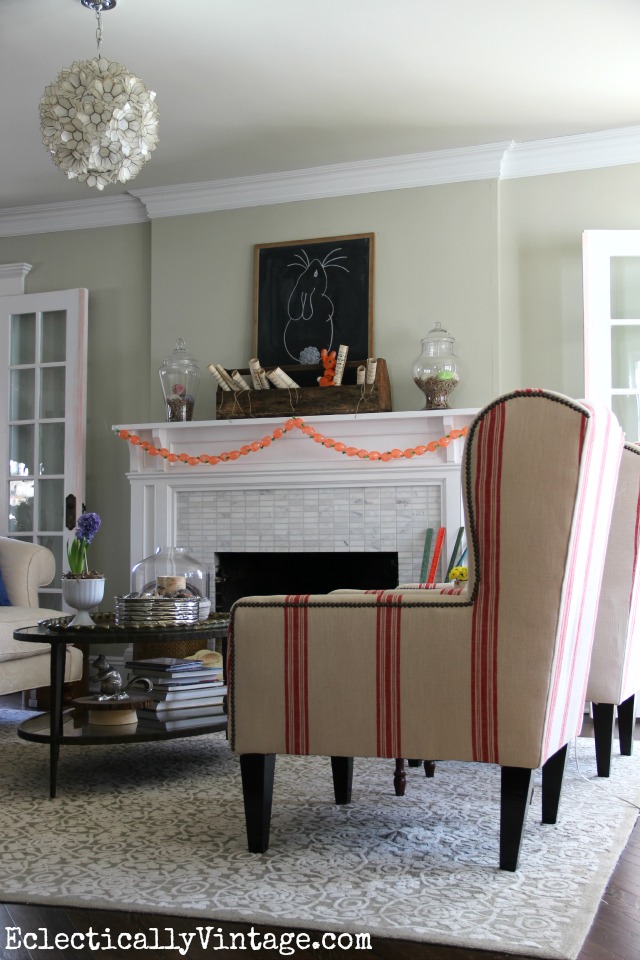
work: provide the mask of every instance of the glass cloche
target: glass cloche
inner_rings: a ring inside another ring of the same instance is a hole
[[[165,594],[188,597],[209,598],[210,574],[205,564],[191,555],[187,547],[156,547],[154,554],[133,566],[131,574],[131,592],[141,597]]]
[[[168,422],[183,421],[191,421],[200,378],[200,370],[196,360],[187,349],[185,341],[181,338],[176,341],[176,346],[172,354],[163,360],[159,373],[165,400],[166,410],[166,418]]]
[[[425,396],[425,410],[434,409],[445,409],[449,407],[449,395],[460,382],[460,366],[458,357],[454,353],[453,347],[455,340],[442,326],[440,322],[436,322],[425,338],[421,340],[422,348],[420,356],[416,358],[412,366],[413,380]]]

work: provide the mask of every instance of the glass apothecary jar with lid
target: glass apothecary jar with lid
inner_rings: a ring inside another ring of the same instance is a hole
[[[449,408],[449,397],[451,393],[460,382],[460,362],[453,349],[454,339],[440,322],[436,322],[425,338],[421,342],[422,347],[421,354],[413,361],[412,372],[414,381],[425,397],[425,410]]]
[[[166,412],[167,422],[192,421],[193,413],[200,377],[200,370],[196,360],[187,349],[184,339],[179,338],[173,353],[163,360],[159,373],[165,400]]]

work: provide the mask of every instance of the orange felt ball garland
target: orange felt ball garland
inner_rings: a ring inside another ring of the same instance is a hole
[[[388,462],[394,460],[407,459],[433,452],[449,445],[451,441],[466,436],[468,428],[455,429],[439,440],[403,450],[398,448],[382,452],[355,448],[325,436],[299,418],[290,418],[280,427],[274,429],[273,433],[243,446],[239,449],[214,455],[203,454],[197,457],[184,453],[178,454],[172,453],[165,448],[158,448],[127,430],[116,431],[118,437],[144,449],[149,456],[159,456],[171,463],[180,462],[193,466],[203,464],[216,465],[222,462],[235,461],[241,457],[260,451],[280,439],[294,428],[298,429],[316,443],[328,449],[332,449],[340,454],[365,460]]]

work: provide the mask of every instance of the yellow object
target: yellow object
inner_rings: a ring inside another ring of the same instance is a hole
[[[209,668],[214,667],[220,667],[223,665],[222,654],[218,652],[207,649],[202,649],[194,654],[184,658],[188,660],[201,660],[203,667]]]
[[[467,581],[468,579],[468,568],[465,566],[458,566],[452,568],[449,575],[450,580]]]

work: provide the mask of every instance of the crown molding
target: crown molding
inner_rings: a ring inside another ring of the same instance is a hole
[[[640,125],[591,133],[519,143],[504,154],[500,179],[510,179],[601,168],[640,162]]]
[[[99,227],[116,226],[147,222],[148,218],[143,204],[134,196],[123,196],[99,198],[88,200],[0,209],[0,237],[6,237],[47,233],[71,230],[81,230]]]
[[[471,180],[491,179],[499,177],[502,158],[509,144],[500,143],[468,148],[453,149],[383,159],[322,166],[251,177],[245,177],[164,188],[152,188],[129,192],[144,203],[150,219],[323,198],[419,187]]]
[[[148,222],[153,219],[290,202],[430,186],[457,182],[488,179],[502,180],[640,163],[640,125],[591,133],[526,142],[505,142],[374,160],[323,166],[263,175],[129,191],[125,196],[95,198],[91,200],[0,209],[0,238],[6,237]]]

